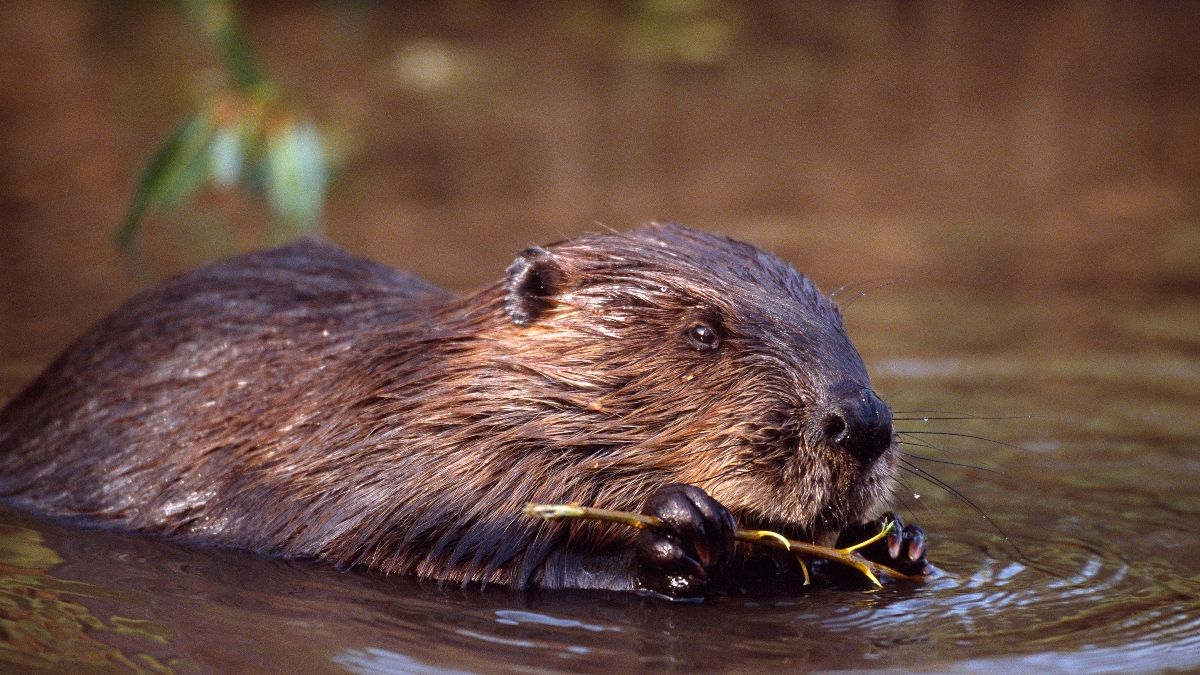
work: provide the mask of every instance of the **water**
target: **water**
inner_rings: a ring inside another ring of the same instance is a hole
[[[1200,201],[1200,125],[1193,10],[1064,4],[1011,12],[973,6],[908,12],[883,4],[761,16],[741,5],[712,4],[734,30],[718,65],[657,65],[608,48],[630,36],[598,32],[558,59],[557,43],[597,16],[511,16],[484,4],[454,17],[430,7],[383,9],[333,3],[296,10],[256,7],[251,31],[302,98],[363,138],[330,202],[328,233],[339,243],[461,290],[497,276],[516,250],[604,223],[622,228],[659,213],[753,241],[792,261],[826,289],[841,287],[850,332],[898,418],[914,462],[963,495],[964,500],[910,474],[896,495],[895,507],[928,530],[939,575],[927,583],[858,592],[820,583],[791,597],[676,604],[618,594],[445,587],[75,526],[0,507],[0,670],[286,671],[290,672],[904,669],[1062,672],[1200,669]],[[107,242],[139,159],[170,124],[180,74],[145,70],[190,52],[169,11],[132,2],[114,11],[76,3],[15,3],[1,9],[7,58],[50,75],[4,88],[12,114],[0,131],[5,222],[0,225],[0,400],[13,394],[81,330],[132,292],[134,284]],[[158,272],[196,263],[188,233],[214,216],[190,211],[149,232]],[[412,54],[440,53],[467,69],[467,89],[405,90]],[[1016,31],[1022,38],[1001,44],[973,38],[953,59],[939,56],[946,41]],[[893,89],[850,86],[883,72]],[[751,40],[747,31],[774,22],[786,27]],[[337,51],[314,51],[312,37],[331,39]]]

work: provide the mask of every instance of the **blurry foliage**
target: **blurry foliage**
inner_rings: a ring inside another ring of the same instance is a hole
[[[559,5],[564,21],[564,28],[578,38],[604,51],[610,57],[615,55],[632,62],[657,66],[719,66],[728,62],[738,41],[744,33],[747,9],[737,3],[726,0],[633,0],[619,4],[581,1]]]
[[[155,211],[182,206],[204,187],[226,191],[242,189],[255,199],[265,200],[275,219],[266,239],[275,244],[318,229],[330,169],[322,138],[314,124],[284,101],[278,86],[262,74],[237,24],[230,0],[183,0],[186,14],[205,41],[217,51],[227,78],[223,87],[204,98],[149,160],[138,181],[130,206],[116,234],[118,245],[129,253],[147,216]]]
[[[642,0],[637,4],[627,27],[625,51],[636,60],[668,64],[713,65],[724,62],[730,56],[737,33],[738,19],[734,5],[716,0]]]
[[[115,234],[118,245],[130,258],[137,273],[144,274],[136,246],[151,214],[171,210],[176,214],[171,227],[187,248],[209,258],[233,252],[234,226],[211,210],[197,214],[195,206],[204,204],[203,195],[242,195],[265,206],[271,217],[264,240],[272,245],[318,230],[330,175],[329,145],[312,121],[284,98],[279,85],[263,74],[237,20],[236,0],[179,0],[183,13],[206,45],[218,58],[222,83],[199,98],[190,112],[150,158],[137,181],[131,203]],[[574,29],[593,35],[606,35],[610,26],[617,26],[617,44],[607,47],[635,61],[660,65],[717,65],[727,60],[741,22],[736,6],[723,0],[634,0],[615,16],[600,4],[573,4]],[[429,93],[453,92],[481,78],[481,66],[453,44],[426,38],[413,41],[397,53],[390,64],[393,77],[411,91]]]

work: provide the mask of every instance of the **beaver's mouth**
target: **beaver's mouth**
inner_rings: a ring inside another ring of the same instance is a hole
[[[845,528],[867,521],[889,498],[894,480],[894,467],[886,454],[868,466],[835,466],[835,470],[824,475],[828,489],[815,494],[800,495],[802,491],[794,492],[786,486],[775,494],[778,501],[769,504],[758,504],[737,515],[741,529],[768,530],[782,535],[790,539],[832,546]],[[801,501],[789,508],[785,494]],[[796,466],[797,472],[805,470]]]

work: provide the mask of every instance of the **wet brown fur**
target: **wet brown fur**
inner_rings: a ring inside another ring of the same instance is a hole
[[[525,502],[572,502],[637,511],[649,492],[666,483],[694,483],[732,510],[743,527],[770,527],[804,539],[827,541],[875,508],[894,482],[895,445],[875,462],[863,462],[806,430],[831,390],[847,383],[869,387],[868,376],[833,304],[791,266],[747,244],[673,225],[654,225],[625,234],[591,234],[531,252],[549,272],[532,294],[527,320],[515,321],[512,292],[503,281],[458,298],[406,275],[311,241],[237,258],[178,277],[133,299],[81,338],[0,414],[0,492],[12,502],[55,514],[82,516],[129,529],[423,577],[529,586],[622,586],[629,583],[628,533],[623,528],[536,522],[519,515]],[[717,327],[723,342],[714,352],[698,352],[682,336],[699,319]]]

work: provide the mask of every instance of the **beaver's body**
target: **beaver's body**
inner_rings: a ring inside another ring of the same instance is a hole
[[[433,578],[526,586],[632,588],[655,563],[644,554],[635,562],[628,533],[615,528],[533,522],[519,514],[525,502],[573,502],[634,511],[668,483],[696,484],[730,509],[742,526],[770,527],[800,538],[827,541],[866,516],[891,489],[895,450],[887,408],[870,392],[867,376],[832,304],[791,267],[747,245],[673,226],[654,226],[626,235],[596,235],[522,253],[504,281],[462,298],[321,244],[305,243],[234,259],[174,279],[136,298],[87,333],[0,414],[0,492],[12,502],[55,514],[82,516],[135,530]],[[709,569],[729,557],[687,549]]]

